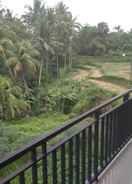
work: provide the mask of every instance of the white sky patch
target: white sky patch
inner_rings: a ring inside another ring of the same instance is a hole
[[[131,28],[132,28],[132,23],[131,19],[132,15],[132,0],[62,0],[69,8],[72,12],[74,16],[78,18],[78,21],[82,23],[82,24],[87,23],[92,25],[96,25],[99,22],[103,21],[107,22],[110,26],[111,27],[113,27],[117,25],[121,25],[123,29],[128,30]],[[7,7],[11,9],[16,14],[22,14],[24,11],[24,6],[27,4],[31,4],[32,6],[32,1],[34,0],[2,0],[2,4]],[[45,1],[48,6],[52,6],[61,0],[45,0]]]
[[[14,12],[12,13],[19,15],[24,14],[22,13],[26,10],[24,10],[25,5],[32,5],[33,1],[34,0],[1,0],[3,6],[7,8],[8,8]]]

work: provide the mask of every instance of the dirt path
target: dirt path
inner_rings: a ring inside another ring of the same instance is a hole
[[[103,76],[103,75],[99,69],[94,69],[96,68],[89,70],[80,69],[73,77],[74,80],[82,80],[88,78],[86,77],[90,77],[95,78],[93,77],[98,78]]]
[[[102,88],[113,92],[117,92],[121,93],[125,91],[126,89],[127,88],[114,84],[109,82],[96,80],[92,79],[89,80],[89,81],[97,85]]]
[[[91,73],[90,77],[95,78],[93,77],[98,78],[99,78],[103,76],[102,72],[98,69],[94,69],[96,70],[92,70]]]
[[[88,81],[89,81],[97,85],[102,88],[113,92],[117,92],[120,93],[126,90],[126,88],[119,85],[114,84],[106,81],[97,80],[98,77],[99,78],[103,76],[103,75],[101,71],[98,69],[94,68],[90,70],[88,70],[80,69],[73,77],[74,80],[84,80],[89,77]],[[91,78],[96,78],[96,79],[89,79]]]
[[[90,71],[89,70],[85,70],[82,69],[78,70],[78,73],[77,71],[73,77],[73,80],[81,80],[85,79],[90,75]]]

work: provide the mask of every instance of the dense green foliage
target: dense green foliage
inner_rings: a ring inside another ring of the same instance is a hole
[[[1,157],[11,151],[13,151],[17,149],[27,142],[29,142],[36,137],[44,133],[48,133],[51,129],[55,128],[70,118],[74,117],[78,114],[82,113],[98,104],[115,95],[115,94],[99,88],[95,86],[92,85],[94,84],[87,84],[86,81],[78,82],[73,82],[70,80],[65,80],[63,81],[58,81],[58,83],[54,87],[50,87],[48,96],[48,98],[52,101],[47,104],[51,104],[47,107],[49,108],[51,112],[39,115],[40,116],[34,117],[36,116],[30,117],[26,117],[20,120],[15,120],[9,121],[7,120],[3,122],[3,121],[0,122],[1,126],[0,131],[1,138],[0,143],[0,157]],[[54,90],[56,90],[56,93],[53,93]],[[83,85],[83,89],[81,91],[81,89]],[[41,109],[44,106],[40,106]],[[55,103],[50,103],[53,102]]]
[[[39,0],[34,0],[34,4],[33,7],[28,7],[26,13],[19,19],[12,14],[10,10],[1,8],[0,15],[0,99],[0,119],[12,119],[17,117],[21,117],[27,115],[38,114],[42,112],[47,112],[50,108],[52,100],[54,104],[53,97],[49,98],[47,87],[48,83],[52,81],[52,78],[56,78],[59,74],[60,67],[65,68],[71,68],[72,46],[72,41],[74,33],[75,28],[77,25],[71,14],[68,10],[66,6],[62,3],[57,4],[55,8],[46,8],[44,4]]]
[[[81,27],[76,41],[77,41],[77,48],[76,48],[80,54],[85,55],[97,56],[104,55],[110,55],[108,56],[117,55],[121,55],[124,53],[128,54],[126,55],[131,55],[132,49],[132,32],[131,30],[128,32],[123,31],[120,26],[116,26],[114,29],[114,31],[110,31],[108,24],[104,22],[102,22],[97,25],[98,26],[94,26],[86,25]]]
[[[68,119],[76,116],[112,97],[117,94],[103,89],[90,81],[91,77],[76,81],[73,77],[75,71],[84,70],[90,71],[92,67],[100,70],[102,74],[97,80],[109,82],[116,84],[120,84],[127,88],[132,85],[127,75],[127,78],[120,77],[117,71],[123,67],[127,68],[130,61],[132,48],[132,31],[128,32],[124,32],[120,26],[115,27],[115,31],[111,32],[107,23],[102,22],[95,26],[86,25],[81,26],[72,15],[68,8],[61,2],[54,7],[50,8],[45,5],[42,0],[33,0],[33,7],[27,6],[25,13],[19,18],[13,15],[9,9],[0,8],[0,137],[0,159],[10,152],[14,151],[41,134],[46,133],[55,128]],[[127,57],[122,57],[123,52],[127,54]],[[108,62],[113,63],[108,68],[107,64]],[[96,76],[93,77],[96,81]],[[68,134],[62,136],[68,136]]]
[[[132,35],[131,31],[127,33],[122,30],[119,25],[116,27],[114,32],[110,32],[108,25],[104,22],[100,23],[96,26],[81,26],[72,15],[68,8],[61,2],[54,7],[50,8],[45,5],[42,0],[33,0],[33,6],[27,6],[25,13],[19,18],[13,15],[9,9],[0,8],[0,119],[11,119],[23,117],[27,115],[36,115],[47,112],[56,111],[66,113],[70,113],[72,108],[78,101],[80,97],[78,95],[80,86],[74,82],[61,81],[56,80],[63,73],[71,70],[72,64],[76,65],[77,59],[75,59],[75,54],[82,54],[95,56],[119,54],[125,52],[130,54],[132,45]]]

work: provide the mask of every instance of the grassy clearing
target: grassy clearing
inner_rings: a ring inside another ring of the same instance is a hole
[[[99,79],[97,80],[103,81],[110,82],[114,84],[123,86],[127,88],[130,88],[132,84],[132,82],[131,81],[126,79],[122,77],[114,76],[104,76],[96,79]],[[94,77],[93,79],[95,79]]]
[[[131,61],[129,57],[111,57],[113,58],[107,57],[89,57],[83,56],[79,58],[78,65],[75,67],[78,68],[78,72],[76,71],[75,75],[73,78],[81,80],[82,79],[87,79],[87,82],[91,81],[92,82],[102,88],[111,91],[115,88],[115,91],[120,92],[125,90],[131,87],[131,80],[132,76],[131,71],[131,65],[130,61]],[[80,71],[81,69],[81,73]]]
[[[125,60],[122,56],[122,58],[114,57],[111,58],[107,57],[97,57],[99,58],[93,57],[85,57],[85,56],[80,58],[79,63],[77,66],[79,69],[79,67],[84,69],[88,69],[87,68],[92,66],[93,67],[97,69],[100,69],[105,76],[119,76],[125,78],[127,78],[129,81],[131,74],[130,76],[131,72],[131,66],[130,61],[132,61],[127,58]]]
[[[106,63],[102,66],[102,70],[104,74],[104,76],[116,76],[121,78],[128,79],[129,81],[130,77],[130,71],[131,73],[130,68],[130,63],[126,62],[127,63]]]
[[[122,94],[121,93],[126,91],[127,88],[123,87],[124,86],[117,85],[107,81],[103,81],[94,79],[95,80],[90,79],[90,81],[91,83],[92,81],[93,85],[97,85],[99,87],[109,91],[114,92],[118,94]]]
[[[81,56],[79,57],[78,58],[78,62],[81,63],[79,62],[88,63],[86,64],[93,62],[93,63],[97,63],[99,64],[107,62],[109,63],[113,62],[111,63],[122,63],[126,62],[124,63],[129,62],[131,61],[131,57],[129,56],[124,57],[120,56],[111,56],[113,57],[107,56]]]
[[[29,143],[34,139],[37,137],[41,136],[40,135],[48,133],[51,130],[57,127],[66,121],[69,117],[70,116],[58,113],[51,113],[49,114],[43,114],[37,117],[29,117],[19,120],[15,121],[10,121],[0,122],[1,125],[0,130],[0,136],[1,134],[0,143],[0,156],[1,158],[10,152],[11,152],[21,147],[22,147],[22,145]]]

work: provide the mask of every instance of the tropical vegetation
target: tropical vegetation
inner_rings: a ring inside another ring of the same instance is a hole
[[[114,81],[115,84],[119,83],[119,76],[112,76],[113,74],[110,70],[117,72],[117,68],[121,65],[117,65],[115,70],[111,69],[111,67],[115,67],[113,63],[108,72],[102,63],[114,61],[118,63],[124,60],[124,67],[128,67],[128,60],[130,60],[132,52],[132,30],[126,32],[118,25],[111,31],[107,22],[100,22],[97,26],[92,26],[88,24],[82,26],[73,16],[68,7],[62,2],[59,3],[53,7],[47,7],[45,3],[41,0],[33,0],[33,6],[26,5],[25,12],[21,17],[15,16],[11,10],[4,8],[1,4],[0,9],[0,127],[0,132],[1,136],[0,143],[0,157],[3,157],[4,154],[13,150],[19,147],[35,136],[48,131],[57,126],[65,120],[83,112],[115,94],[104,89],[90,82],[90,80],[75,80],[72,76],[77,69],[85,69],[90,70],[90,67],[100,67],[104,74],[99,80]],[[120,78],[120,83],[128,87],[131,84],[127,76],[127,79]],[[15,139],[19,140],[14,143]],[[129,57],[121,57],[127,55]],[[85,62],[86,58],[87,65]]]

